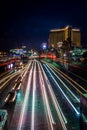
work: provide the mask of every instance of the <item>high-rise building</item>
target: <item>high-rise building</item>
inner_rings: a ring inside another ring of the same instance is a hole
[[[65,28],[57,29],[50,30],[49,39],[49,47],[55,46],[54,47],[56,50],[58,46],[58,43],[60,46],[60,43],[64,43],[63,42],[68,40],[70,42],[71,46],[74,45],[79,47],[81,44],[81,36],[80,29],[76,29],[71,27],[72,26],[66,26]]]

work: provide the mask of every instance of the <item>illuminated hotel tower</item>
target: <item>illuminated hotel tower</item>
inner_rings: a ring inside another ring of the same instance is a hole
[[[66,26],[65,28],[57,29],[50,30],[49,39],[49,47],[54,46],[55,49],[57,49],[58,45],[58,43],[62,43],[62,42],[67,40],[68,38],[71,42],[71,43],[75,45],[76,46],[80,47],[81,43],[81,38],[80,29],[74,29],[70,26]]]

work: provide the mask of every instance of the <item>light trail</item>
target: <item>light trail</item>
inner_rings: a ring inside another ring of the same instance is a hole
[[[72,107],[73,109],[76,113],[77,114],[79,115],[80,113],[78,111],[71,102],[63,91],[53,76],[48,69],[44,63],[44,66],[48,72],[51,76],[54,81],[60,90],[61,92],[69,103]]]
[[[46,91],[44,80],[42,75],[41,70],[39,65],[38,63],[39,73],[40,71],[39,75],[40,85],[42,93],[44,104],[44,106],[47,112],[47,116],[50,124],[50,128],[51,126],[50,130],[53,130],[53,124],[55,124],[53,119],[52,115],[49,104]]]
[[[33,97],[32,102],[32,113],[31,126],[31,130],[32,130],[36,129],[34,128],[35,116],[35,111],[34,113],[35,107],[35,95],[36,91],[35,93],[36,89],[36,62],[35,62],[33,76],[33,95],[32,99]]]
[[[46,82],[51,96],[53,103],[57,112],[57,114],[59,118],[63,129],[66,130],[67,130],[66,126],[65,125],[67,122],[66,117],[64,115],[58,102],[52,89],[52,87],[43,69],[41,65],[40,63],[40,65],[44,75],[45,79]]]
[[[71,81],[84,91],[86,94],[87,92],[87,90],[82,87],[82,86],[72,79],[67,75],[65,74],[61,71],[53,66],[52,68],[54,68],[60,72],[61,74],[62,72],[62,76],[63,75],[69,79],[68,82],[70,80]],[[84,94],[82,93],[80,92],[82,91],[77,90],[76,87],[75,87],[72,85],[80,94]],[[55,72],[59,73],[57,71]],[[87,82],[87,81],[86,80],[86,82]]]
[[[0,74],[0,78],[2,78],[4,75],[4,77],[10,73],[11,72],[13,72],[11,70],[7,70],[7,71]]]
[[[80,101],[72,92],[66,85],[57,75],[58,74],[54,73],[54,71],[46,64],[48,67],[53,73],[57,78],[58,80],[59,78],[59,80],[70,93],[77,101],[77,102],[81,102]]]
[[[21,74],[23,70],[23,69],[19,71],[16,71],[16,72],[9,74],[11,75],[7,75],[1,79],[0,80],[0,85],[3,81],[4,82],[8,79],[14,75],[19,74]],[[30,64],[31,64],[31,63],[30,62]]]
[[[70,78],[69,76],[66,75],[66,74],[62,73],[63,72],[57,69],[58,69],[51,66],[57,73],[60,74],[68,83],[71,84],[71,85],[80,95],[83,95],[83,93],[77,87],[76,88],[74,84],[71,83],[70,81],[71,81],[74,83],[78,86],[79,84],[76,83],[73,79]],[[58,71],[60,71],[59,73],[58,73]],[[61,72],[62,74],[60,74]],[[63,75],[65,75],[63,76]],[[64,77],[64,76],[66,76]],[[68,77],[66,78],[66,77]],[[56,70],[57,69],[57,70]],[[58,70],[58,71],[57,70]]]
[[[76,82],[77,82],[70,78],[69,76],[63,73],[62,71],[52,65],[49,64],[49,66],[51,66],[53,69],[58,70],[56,71],[57,73],[60,72],[62,75],[61,76],[63,77],[63,75],[66,76],[64,77],[65,79],[68,80],[69,83],[71,83],[71,84],[75,90],[81,95],[83,95],[84,93],[87,93],[87,90],[82,87],[81,85]],[[81,92],[78,88],[73,85],[70,81],[72,81],[74,84],[76,84],[78,87],[84,91],[84,93]],[[48,64],[48,63],[45,62],[43,61],[45,64]],[[67,79],[65,77],[67,77]],[[59,71],[57,72],[57,71]],[[69,79],[69,80],[68,80]]]
[[[31,60],[28,64],[30,64],[30,66],[28,65],[27,64],[25,68],[21,75],[22,79],[25,77],[28,72],[28,71],[32,63],[32,62]]]
[[[10,76],[9,79],[5,80],[7,81],[3,81],[4,83],[0,86],[0,90],[5,87],[7,86],[4,86],[12,80],[12,79],[18,75],[18,73],[15,74]]]
[[[0,85],[0,86],[0,90],[5,87],[7,87],[5,85],[9,82],[15,77],[18,75],[21,75],[22,71],[23,70],[16,72],[8,76],[7,76],[1,80],[0,84],[2,83],[2,85]],[[30,67],[31,63],[30,61],[28,69]],[[26,75],[22,76],[23,79],[24,76]]]
[[[49,90],[50,92],[50,94],[56,109],[58,112],[58,109],[59,107],[60,112],[62,115],[65,123],[67,123],[67,120],[63,113],[59,104],[54,93],[51,85],[47,77],[45,72],[42,67],[41,65],[41,69],[42,68],[45,79],[46,82]],[[57,109],[57,105],[58,107]],[[58,114],[59,114],[60,113],[58,113]]]
[[[7,76],[0,80],[0,85],[3,81],[4,82],[10,78],[11,77],[15,75],[21,73],[19,72],[14,72],[16,73],[12,73],[12,74]]]
[[[29,77],[28,80],[27,86],[26,90],[23,104],[20,116],[18,125],[17,130],[21,130],[22,128],[22,127],[24,116],[26,112],[26,107],[28,103],[29,96],[30,92],[30,87],[32,79],[33,68],[33,64],[31,69],[28,77]],[[30,67],[30,64],[29,65]]]
[[[85,79],[84,79],[78,75],[69,71],[69,73],[70,73],[75,76],[82,80],[83,81],[87,83],[87,80]]]

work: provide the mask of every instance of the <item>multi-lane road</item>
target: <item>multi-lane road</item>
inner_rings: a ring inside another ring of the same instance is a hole
[[[61,69],[59,65],[55,63],[55,64],[48,63],[44,61],[40,61],[35,59],[29,61],[27,65],[22,69],[15,71],[14,70],[9,72],[5,74],[0,77],[0,108],[7,109],[8,113],[7,128],[9,130],[79,130],[80,128],[80,95],[87,93],[86,87],[85,85],[87,81],[77,75],[72,74],[74,73],[68,72],[69,71],[65,72]],[[12,103],[6,104],[5,101],[6,97],[9,91],[11,91],[17,83],[18,82],[17,80],[20,75],[21,79],[20,81],[21,89],[17,92],[17,96],[14,103],[10,104]],[[75,76],[79,81],[84,82],[83,86],[76,81],[74,80]]]

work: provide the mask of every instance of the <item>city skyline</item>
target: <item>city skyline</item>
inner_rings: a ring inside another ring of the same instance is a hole
[[[0,4],[0,18],[1,16],[0,25],[0,49],[6,50],[11,48],[15,48],[19,47],[24,44],[30,48],[40,48],[40,46],[43,42],[47,42],[48,44],[49,33],[51,29],[59,28],[64,27],[68,25],[72,25],[72,27],[75,27],[80,28],[81,31],[82,41],[83,46],[84,44],[87,45],[87,29],[86,25],[87,21],[85,14],[86,10],[87,10],[85,2],[81,2],[71,1],[70,2],[66,1],[67,2],[59,1],[54,1],[53,3],[46,1],[37,1],[37,3],[36,3],[33,1],[26,2],[16,1],[11,1],[13,2],[7,1],[9,2],[4,2]]]

